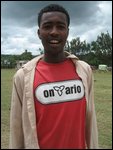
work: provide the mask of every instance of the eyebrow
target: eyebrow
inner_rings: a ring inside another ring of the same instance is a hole
[[[43,25],[49,24],[53,24],[53,22],[51,21],[46,21],[48,22],[44,22]],[[58,24],[66,25],[64,22],[58,21],[59,22],[54,22]]]

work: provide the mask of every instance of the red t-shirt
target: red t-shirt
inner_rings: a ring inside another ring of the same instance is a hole
[[[37,64],[35,72],[34,85],[34,92],[36,116],[37,134],[40,148],[45,149],[76,149],[84,149],[85,147],[85,122],[86,104],[86,100],[84,94],[84,87],[82,81],[76,72],[75,66],[74,65],[70,59],[68,59],[63,62],[59,63],[52,64],[54,63],[47,63],[41,60]]]

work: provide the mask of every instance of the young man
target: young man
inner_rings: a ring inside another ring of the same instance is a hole
[[[41,40],[44,47],[44,55],[39,56],[28,62],[24,67],[17,71],[16,75],[14,76],[14,80],[12,96],[11,110],[10,131],[10,148],[21,149],[21,148],[28,149],[89,149],[93,149],[98,148],[98,139],[96,118],[94,105],[93,92],[93,83],[92,72],[90,66],[86,63],[80,60],[75,56],[64,51],[64,46],[68,37],[69,29],[70,18],[67,11],[61,6],[53,4],[46,7],[40,11],[38,18],[38,24],[39,26],[38,35]]]

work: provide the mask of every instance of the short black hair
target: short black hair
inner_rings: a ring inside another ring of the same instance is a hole
[[[65,14],[67,18],[67,23],[69,27],[70,21],[70,17],[66,9],[60,5],[56,4],[51,4],[47,6],[40,10],[39,14],[38,15],[38,26],[40,27],[41,18],[43,14],[43,13],[56,11],[61,12]]]

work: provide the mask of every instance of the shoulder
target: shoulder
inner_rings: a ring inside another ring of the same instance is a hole
[[[75,61],[78,63],[76,64],[83,66],[81,67],[88,69],[86,68],[91,69],[90,65],[86,62],[81,60],[80,60]]]
[[[84,75],[88,77],[91,77],[92,75],[92,70],[90,66],[87,62],[80,60],[76,60],[75,62],[73,59],[73,61],[74,65],[75,63],[76,69],[79,75],[80,73],[81,76],[85,76]]]
[[[43,56],[44,55],[40,55],[36,57],[29,61],[24,65],[23,66],[22,68],[28,70],[28,71],[32,69],[36,66],[36,64]]]
[[[41,56],[38,56],[32,59],[25,64],[17,71],[15,75],[18,76],[19,75],[23,75],[29,72],[35,67],[37,62],[43,57],[43,55],[39,55]]]
[[[25,64],[18,70],[17,71],[14,76],[14,78],[19,78],[17,79],[21,78],[22,79],[26,73],[30,72],[36,65],[36,63],[44,56],[41,55],[39,56],[38,56],[29,61]]]
[[[86,62],[81,60],[76,56],[75,55],[65,51],[65,53],[68,59],[69,58],[70,58],[76,66],[83,67],[81,68],[87,69],[91,69],[90,65]]]
[[[76,66],[77,66],[79,70],[83,70],[87,73],[92,73],[92,70],[90,65],[86,62],[81,60],[77,60],[76,62]]]
[[[14,74],[13,79],[16,83],[17,82],[24,80],[24,73],[22,68],[18,69],[20,70],[16,70],[18,71]]]
[[[90,66],[87,62],[81,60],[76,56],[75,55],[65,51],[65,53],[68,59],[69,57],[73,62],[78,70],[84,71],[83,70],[86,72],[90,72],[88,71],[92,72],[92,70]]]

